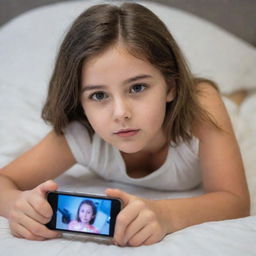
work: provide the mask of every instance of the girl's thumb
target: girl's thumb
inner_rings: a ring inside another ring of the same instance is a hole
[[[125,207],[128,203],[129,203],[133,196],[121,190],[117,189],[110,189],[110,188],[105,191],[105,192],[107,196],[121,199],[123,202]]]
[[[36,189],[42,196],[44,196],[50,191],[56,191],[58,188],[57,182],[56,184],[53,180],[49,180],[37,186]]]

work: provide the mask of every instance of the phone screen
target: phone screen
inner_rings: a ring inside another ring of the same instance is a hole
[[[110,198],[84,194],[73,194],[65,192],[49,192],[47,198],[53,210],[53,215],[51,220],[46,226],[51,229],[70,232],[81,233],[103,236],[108,237],[113,237],[116,219],[117,216],[121,209],[121,203],[119,199]]]

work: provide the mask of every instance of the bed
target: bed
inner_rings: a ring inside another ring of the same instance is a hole
[[[251,45],[207,21],[180,10],[157,3],[149,2],[140,2],[155,12],[167,25],[180,45],[194,74],[215,80],[219,85],[221,92],[228,93],[241,88],[247,88],[251,93],[239,109],[231,102],[225,99],[225,103],[230,113],[243,157],[246,171],[246,175],[251,197],[251,216],[245,218],[214,222],[209,222],[187,228],[166,236],[161,242],[150,246],[144,246],[137,248],[122,248],[115,246],[104,240],[97,240],[81,236],[65,236],[61,238],[42,242],[30,241],[13,237],[10,233],[7,220],[0,216],[0,255],[6,256],[43,255],[53,256],[58,255],[127,255],[131,256],[140,255],[233,255],[256,255],[256,136],[256,71],[256,48]],[[41,120],[40,113],[46,94],[48,83],[58,46],[72,20],[87,7],[103,1],[93,0],[89,1],[76,1],[59,3],[34,9],[19,16],[9,22],[0,29],[0,143],[0,168],[29,148],[37,143],[51,128]],[[76,164],[56,180],[61,190],[102,194],[107,187],[120,188],[128,192],[147,198],[166,198],[189,197],[203,193],[201,187],[185,192],[167,192],[150,190],[102,180],[83,167]]]

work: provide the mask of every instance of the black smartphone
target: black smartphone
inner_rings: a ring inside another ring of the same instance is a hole
[[[53,192],[49,192],[47,195],[47,199],[51,206],[53,210],[53,215],[49,223],[45,224],[49,229],[82,234],[94,235],[109,238],[113,237],[115,228],[116,218],[118,214],[122,208],[122,203],[120,199],[116,198],[112,198],[105,196],[101,196],[86,194],[64,192],[58,191]]]

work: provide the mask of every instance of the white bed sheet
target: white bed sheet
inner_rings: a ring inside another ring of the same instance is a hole
[[[0,57],[1,61],[0,78],[0,167],[4,165],[38,142],[50,129],[40,120],[40,112],[46,92],[47,83],[52,67],[56,49],[65,28],[73,18],[85,8],[100,1],[87,1],[83,2],[64,3],[45,7],[27,13],[11,22],[0,30]],[[251,217],[233,220],[206,223],[187,228],[167,236],[161,242],[151,246],[143,246],[139,248],[120,248],[101,241],[92,241],[85,237],[69,237],[41,242],[29,241],[13,237],[10,233],[6,219],[0,217],[0,255],[6,256],[41,255],[82,255],[86,254],[95,255],[165,255],[233,255],[256,255],[256,151],[256,94],[252,93],[239,110],[230,101],[224,100],[232,118],[243,156],[252,202]],[[180,41],[182,33],[192,36],[194,32],[192,28],[200,27],[207,34],[209,30],[221,40],[223,34],[227,44],[231,43],[240,53],[244,57],[239,60],[239,65],[243,65],[247,68],[240,68],[239,79],[244,82],[247,88],[252,88],[254,75],[250,74],[250,66],[255,60],[251,57],[256,56],[256,50],[209,24],[192,16],[182,12],[156,4],[147,4],[152,10],[157,12],[166,22],[169,17],[174,17],[177,35]],[[159,198],[190,197],[202,193],[201,188],[186,192],[174,193],[149,190],[115,183],[108,183],[95,176],[77,164],[56,180],[61,190],[85,192],[103,194],[106,187],[117,187],[129,192],[148,198]],[[232,69],[225,73],[222,69],[218,77],[222,84],[221,91],[228,91],[241,87],[242,83],[235,83],[236,79],[227,77],[232,75]],[[208,70],[214,79],[214,74],[218,73],[213,59],[212,69],[208,61],[207,66]],[[230,55],[223,53],[223,65],[230,66]],[[188,57],[191,63],[196,63],[197,50]],[[208,50],[204,49],[205,54],[215,54],[214,49]],[[225,81],[231,82],[225,87]],[[195,25],[188,29],[188,24]],[[184,51],[188,49],[185,42]],[[45,23],[46,19],[51,25]],[[202,71],[201,75],[207,74]]]

